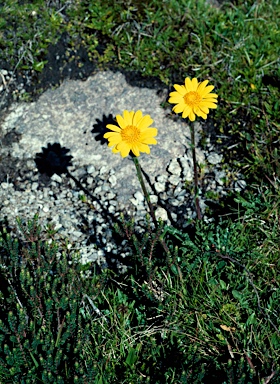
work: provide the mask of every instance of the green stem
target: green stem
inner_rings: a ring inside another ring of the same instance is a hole
[[[158,226],[153,207],[152,203],[151,205],[150,197],[145,185],[142,173],[141,166],[140,166],[138,158],[133,156],[133,160],[136,168],[138,180],[139,180],[140,184],[150,211],[151,216],[156,227]]]
[[[190,127],[191,133],[191,140],[192,154],[193,160],[194,174],[195,194],[195,203],[197,215],[197,217],[200,221],[202,218],[200,206],[198,192],[199,194],[198,181],[197,163],[196,159],[195,142],[195,134],[194,127],[192,126]]]
[[[146,188],[142,173],[141,166],[140,166],[138,158],[136,156],[132,156],[136,168],[137,176],[139,181],[144,195],[149,208],[152,219],[156,228],[158,227],[158,225],[153,206],[150,200],[150,196]],[[161,243],[166,253],[169,254],[169,250],[164,240],[160,239]]]

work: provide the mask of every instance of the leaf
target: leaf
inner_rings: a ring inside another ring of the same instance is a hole
[[[224,290],[226,290],[226,283],[221,279],[219,280],[221,288]]]
[[[235,290],[234,291],[233,289],[232,294],[234,297],[236,299],[240,301],[242,301],[242,294],[239,292]]]
[[[130,349],[127,356],[125,363],[126,364],[131,367],[134,365],[137,360],[137,353],[135,349],[131,348]]]
[[[33,69],[39,72],[43,72],[41,71],[43,70],[45,65],[47,62],[47,60],[39,62],[35,62],[33,65]]]
[[[175,264],[172,264],[171,267],[172,272],[176,275],[178,275],[178,271]]]
[[[29,351],[29,352],[34,363],[36,368],[40,367],[39,366],[38,362],[36,360],[31,351]]]
[[[247,327],[248,326],[252,324],[256,324],[256,320],[255,313],[254,311],[248,318],[246,322]]]

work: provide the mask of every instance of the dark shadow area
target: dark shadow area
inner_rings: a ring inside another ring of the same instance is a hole
[[[68,155],[69,149],[63,147],[58,143],[51,144],[49,142],[46,149],[44,146],[41,153],[36,153],[35,162],[39,172],[42,174],[47,174],[50,178],[54,174],[60,175],[68,172],[67,168],[72,165],[71,160],[73,157],[70,155]]]
[[[265,75],[262,77],[262,81],[263,85],[268,86],[276,87],[276,88],[280,89],[280,77],[275,75]]]
[[[112,114],[109,114],[107,117],[104,113],[102,119],[103,120],[97,119],[95,124],[93,124],[93,128],[91,132],[92,132],[96,141],[100,141],[100,144],[103,145],[108,143],[107,139],[106,139],[103,137],[105,133],[111,131],[106,128],[106,127],[108,124],[112,124],[116,125],[117,124]]]
[[[159,97],[167,87],[158,77],[152,76],[144,76],[139,72],[141,71],[130,70],[132,71],[122,69],[114,68],[115,67],[111,68],[110,69],[115,72],[120,72],[124,75],[126,80],[130,85],[134,87],[143,88],[156,89],[158,93]]]

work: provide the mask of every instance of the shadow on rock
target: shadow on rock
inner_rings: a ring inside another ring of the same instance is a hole
[[[112,124],[116,125],[117,124],[112,114],[110,114],[107,116],[106,116],[103,114],[102,120],[98,119],[96,119],[97,123],[93,124],[93,128],[91,132],[96,136],[94,137],[96,141],[100,141],[101,145],[107,143],[107,140],[103,137],[105,133],[111,131],[106,128],[107,124]]]
[[[47,174],[50,178],[54,174],[60,175],[64,173],[68,173],[67,168],[72,165],[71,160],[73,157],[70,155],[68,155],[69,149],[63,147],[58,143],[50,144],[49,142],[47,148],[43,147],[41,153],[36,154],[35,162],[39,172],[43,174]]]

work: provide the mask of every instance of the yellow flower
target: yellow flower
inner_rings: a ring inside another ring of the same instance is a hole
[[[173,107],[174,113],[182,113],[183,119],[188,117],[191,121],[195,120],[196,115],[206,119],[209,112],[209,108],[217,109],[217,99],[218,95],[210,92],[214,89],[214,86],[207,86],[208,80],[202,82],[198,82],[197,78],[189,79],[191,78],[185,78],[185,85],[181,85],[175,84],[174,87],[177,91],[170,93],[169,103],[174,104],[178,104]]]
[[[129,152],[132,151],[136,157],[140,155],[140,151],[149,154],[150,152],[149,144],[157,144],[157,140],[153,137],[157,135],[157,128],[148,127],[154,122],[149,115],[142,115],[142,113],[139,109],[137,112],[124,110],[123,116],[117,114],[116,119],[119,126],[110,124],[109,123],[106,127],[114,132],[108,132],[104,134],[104,138],[107,138],[109,142],[107,146],[113,147],[112,152],[116,153],[120,152],[122,157],[128,156]]]

